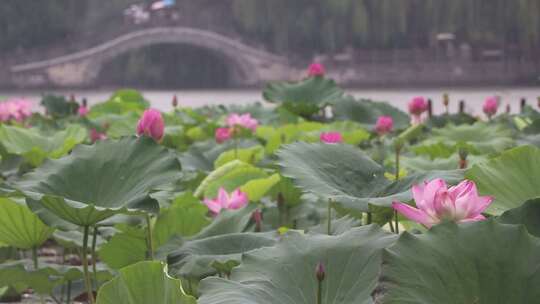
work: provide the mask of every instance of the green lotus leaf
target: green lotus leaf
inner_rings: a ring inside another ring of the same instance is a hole
[[[38,270],[34,269],[32,260],[19,260],[0,264],[0,286],[24,286],[23,288],[30,287],[40,294],[50,294],[54,288],[68,281],[73,281],[83,279],[83,271],[81,266],[75,266],[45,263],[40,260]],[[105,269],[102,264],[97,264],[96,267],[98,280],[102,281],[111,279],[112,275],[109,270]]]
[[[527,200],[540,196],[540,149],[532,146],[522,146],[510,150],[503,153],[499,156],[489,161],[475,165],[466,172],[466,178],[472,180],[477,184],[480,194],[485,195],[490,195],[495,198],[488,211],[495,214],[499,214],[507,210],[518,207]]]
[[[311,77],[299,82],[276,82],[268,84],[263,91],[263,98],[268,102],[281,104],[289,111],[295,114],[308,117],[316,113],[323,105],[331,103],[339,99],[344,93],[342,89],[338,87],[333,80],[321,77]]]
[[[522,204],[520,207],[509,210],[502,214],[497,220],[498,222],[506,224],[520,224],[524,225],[527,229],[529,233],[535,236],[540,237],[540,197],[535,199],[529,200]]]
[[[149,196],[150,192],[159,186],[173,182],[178,179],[181,168],[179,161],[173,153],[155,143],[152,139],[145,137],[138,138],[130,137],[115,141],[113,140],[100,141],[91,146],[81,145],[75,148],[69,156],[56,160],[50,160],[32,172],[27,174],[14,183],[14,187],[23,192],[28,199],[30,208],[40,214],[43,208],[63,220],[81,226],[91,226],[117,214],[139,214],[143,212],[156,212],[159,208],[158,202]],[[52,220],[48,216],[40,215],[41,218]]]
[[[97,297],[97,304],[146,304],[150,303],[171,304],[196,304],[196,300],[192,297],[185,294],[182,288],[180,280],[169,277],[166,267],[160,262],[155,262],[145,261],[124,268],[119,271],[119,276],[106,283],[99,289]]]
[[[511,130],[502,125],[496,124],[491,124],[480,122],[478,122],[472,125],[447,125],[446,127],[432,130],[432,136],[422,143],[425,145],[433,144],[441,142],[449,146],[453,146],[459,144],[464,144],[471,145],[474,150],[469,152],[477,152],[483,154],[500,152],[513,146],[514,145],[514,141],[511,136],[512,136]]]
[[[371,128],[373,128],[379,116],[391,116],[393,119],[395,129],[405,129],[409,124],[410,119],[407,114],[395,107],[385,102],[376,102],[369,100],[361,99],[363,100],[356,100],[351,96],[346,96],[333,104],[333,112],[336,118],[340,120],[351,120],[366,125]]]
[[[235,303],[265,304],[278,303],[310,304],[316,303],[318,281],[315,274],[316,265],[320,262],[325,266],[325,277],[322,283],[322,303],[373,303],[370,295],[377,282],[381,261],[382,249],[393,243],[396,237],[381,230],[375,226],[365,226],[358,228],[354,228],[347,232],[337,236],[317,235],[303,235],[296,233],[291,233],[273,247],[260,249],[244,254],[241,265],[233,269],[229,280],[214,277],[203,279],[199,288],[200,293],[199,304]]]
[[[146,231],[140,228],[127,226],[122,226],[119,232],[113,235],[111,239],[100,247],[98,254],[99,258],[109,267],[117,270],[144,260],[147,258],[148,249],[147,244],[147,236]]]
[[[236,159],[251,164],[255,164],[261,160],[264,156],[264,148],[259,145],[248,148],[234,150],[229,150],[224,152],[215,160],[214,164],[214,168],[217,168],[227,163]]]
[[[138,113],[143,111],[149,107],[149,102],[145,100],[143,96],[138,91],[134,90],[124,89],[126,90],[120,90],[116,92],[105,102],[97,104],[92,107],[90,112],[88,116],[91,119],[96,118],[102,115],[115,114],[123,114],[131,112],[135,112]]]
[[[459,125],[464,124],[474,124],[477,120],[476,118],[465,113],[458,113],[454,114],[445,114],[436,116],[432,116],[427,122],[427,126],[440,128],[444,127],[449,124]]]
[[[250,221],[252,216],[252,212],[256,209],[256,204],[249,204],[241,209],[235,210],[223,210],[213,219],[212,223],[204,228],[196,235],[191,238],[193,239],[202,239],[214,236],[226,234],[237,233],[244,232]]]
[[[2,125],[0,128],[0,143],[7,153],[21,155],[33,166],[38,166],[47,158],[58,158],[68,153],[72,148],[86,139],[87,131],[83,127],[76,125],[70,125],[65,130],[54,133],[50,135],[43,133],[36,129],[30,129],[12,126]]]
[[[257,202],[271,191],[276,184],[280,182],[280,178],[279,174],[274,174],[270,176],[271,177],[250,180],[240,188],[242,192],[246,193],[250,201]]]
[[[349,145],[341,144],[336,145],[328,144],[311,144],[298,142],[286,146],[278,152],[279,164],[282,168],[282,174],[293,179],[299,187],[326,200],[330,200],[341,205],[346,208],[368,213],[370,205],[390,207],[394,200],[405,201],[412,199],[410,188],[414,184],[433,179],[437,177],[445,179],[450,183],[455,183],[462,179],[462,171],[436,171],[426,172],[410,175],[405,178],[393,182],[385,178],[385,169],[368,157],[361,151]]]
[[[45,225],[25,204],[19,204],[12,200],[7,198],[0,198],[0,243],[22,249],[29,249],[40,246],[43,243],[50,237],[54,229]]]
[[[395,244],[384,251],[380,281],[378,287],[374,293],[375,303],[385,304],[390,303],[433,303],[444,304],[467,303],[485,304],[498,303],[536,303],[540,297],[540,289],[534,287],[540,283],[540,240],[529,234],[523,226],[500,224],[492,220],[488,221],[458,225],[451,223],[440,224],[423,235],[412,235],[407,232],[403,233]]]
[[[445,170],[454,170],[459,168],[459,163],[460,159],[457,154],[453,154],[453,155],[447,158],[438,158],[432,159],[425,157],[421,156],[411,157],[402,156],[400,161],[403,167],[411,170],[418,171]],[[481,155],[480,156],[474,155],[469,155],[467,158],[467,165],[470,166],[483,162],[487,161],[487,158]]]
[[[45,109],[47,114],[54,118],[63,118],[71,115],[75,115],[79,107],[79,103],[68,101],[64,96],[50,95],[44,95],[40,103]]]
[[[156,248],[166,243],[174,235],[186,237],[192,236],[200,232],[205,227],[211,222],[207,216],[208,210],[206,206],[198,199],[191,194],[186,192],[174,200],[170,207],[162,209],[156,220],[156,222],[153,229],[155,245]]]
[[[170,273],[178,276],[200,280],[205,277],[217,274],[219,270],[225,270],[230,273],[231,266],[235,266],[239,264],[242,254],[249,251],[263,247],[268,247],[276,244],[277,232],[271,232],[269,233],[235,233],[209,237],[204,239],[192,240],[184,242],[179,248],[169,253],[167,258],[167,262],[170,268]],[[216,269],[215,265],[222,266]]]
[[[268,175],[264,170],[253,166],[239,160],[234,160],[221,166],[213,171],[204,179],[196,190],[194,195],[198,197],[212,198],[216,197],[219,189],[221,187],[225,188],[228,192],[230,192],[244,185],[251,180],[268,177]]]

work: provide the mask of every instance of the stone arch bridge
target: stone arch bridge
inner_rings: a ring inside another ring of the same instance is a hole
[[[222,58],[230,71],[231,84],[235,86],[252,86],[268,81],[283,79],[289,79],[298,72],[290,67],[287,58],[276,55],[247,45],[241,42],[211,31],[186,27],[160,27],[134,31],[85,50],[55,58],[11,66],[10,71],[12,85],[19,87],[79,87],[92,86],[96,81],[102,68],[107,62],[124,53],[151,45],[167,43],[176,44],[184,44],[205,49]]]

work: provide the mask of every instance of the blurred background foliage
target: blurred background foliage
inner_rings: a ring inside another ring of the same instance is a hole
[[[454,33],[459,40],[475,45],[495,46],[511,44],[518,46],[523,52],[532,52],[540,46],[540,0],[398,0],[341,0],[337,1],[317,0],[234,0],[214,1],[202,0],[195,2],[188,0],[177,0],[179,6],[185,2],[202,12],[211,7],[217,7],[221,18],[234,25],[236,31],[243,36],[263,44],[269,49],[281,53],[298,53],[337,52],[348,46],[359,48],[428,48],[435,34],[445,32]],[[11,51],[22,48],[38,47],[61,42],[67,38],[107,30],[122,22],[122,11],[131,4],[143,2],[131,0],[109,0],[105,1],[85,0],[70,1],[60,0],[37,1],[33,0],[3,0],[0,9],[0,50]]]

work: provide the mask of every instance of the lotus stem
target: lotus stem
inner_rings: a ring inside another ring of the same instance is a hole
[[[96,303],[94,301],[90,275],[88,269],[88,255],[87,257],[88,251],[88,244],[89,230],[89,226],[84,226],[83,240],[82,255],[82,259],[84,278],[85,285],[88,299],[89,299],[91,304],[92,304]]]
[[[400,176],[400,156],[401,146],[396,146],[395,153],[395,178],[396,182],[399,180]],[[396,235],[397,234],[399,234],[399,222],[398,213],[395,209],[394,211],[393,210],[394,214],[395,225],[394,226]]]
[[[317,304],[322,304],[322,281],[318,281],[317,294]]]
[[[148,258],[149,260],[153,260],[154,258],[154,254],[153,241],[152,234],[151,219],[150,214],[146,214],[147,230],[147,238]]]
[[[37,246],[33,246],[32,249],[32,255],[34,270],[37,271],[39,267],[38,256],[37,250]],[[40,303],[44,304],[45,303],[43,295],[40,295]]]
[[[94,279],[94,285],[97,291],[98,287],[97,270],[96,261],[97,257],[96,256],[96,250],[95,252],[97,240],[98,228],[99,227],[95,226],[93,231],[93,235],[91,251],[92,263],[92,267]]]
[[[332,202],[330,198],[328,202],[327,215],[328,219],[327,220],[327,234],[330,235],[331,235],[331,220],[332,210],[331,206]]]
[[[66,304],[69,304],[71,299],[71,288],[72,282],[70,279],[67,284],[67,293]]]

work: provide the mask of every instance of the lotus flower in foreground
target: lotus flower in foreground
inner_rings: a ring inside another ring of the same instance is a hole
[[[250,113],[241,114],[233,113],[227,117],[226,122],[229,127],[233,128],[239,126],[249,129],[255,132],[256,129],[258,125],[258,121],[256,119],[252,118]]]
[[[342,134],[338,132],[324,132],[320,134],[320,141],[328,144],[334,144],[343,142]]]
[[[444,180],[440,179],[436,179],[422,184],[412,186],[413,197],[416,203],[417,208],[401,202],[393,202],[392,207],[404,216],[429,228],[443,221],[453,221],[459,223],[485,220],[485,218],[481,213],[489,206],[493,199],[491,196],[479,196],[474,182],[468,180],[464,180],[456,186],[448,188]]]
[[[32,115],[31,109],[32,107],[32,103],[25,99],[12,99],[7,101],[0,103],[0,121],[16,120],[17,122],[21,122]]]
[[[145,135],[151,137],[157,141],[161,140],[164,134],[164,121],[162,117],[161,112],[155,109],[149,109],[145,110],[141,118],[138,123],[137,128],[137,135]]]
[[[249,201],[247,194],[243,192],[238,189],[229,194],[222,186],[218,192],[217,198],[213,199],[204,199],[204,203],[208,208],[211,212],[211,213],[215,215],[219,214],[222,209],[239,209],[245,206]]]

